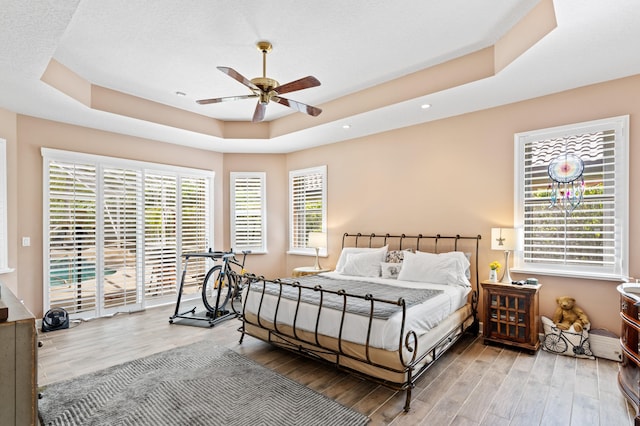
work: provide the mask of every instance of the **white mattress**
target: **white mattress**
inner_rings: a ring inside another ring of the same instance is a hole
[[[326,272],[323,276],[344,280],[371,281],[398,287],[398,298],[402,297],[402,287],[444,290],[440,294],[408,309],[404,335],[411,329],[420,337],[467,303],[467,297],[471,289],[467,287],[402,281],[392,279],[356,277],[343,275],[336,272]],[[400,311],[386,320],[373,318],[369,346],[390,350],[397,350],[399,346],[402,315]],[[346,313],[341,339],[360,344],[366,344],[369,317]],[[321,314],[318,333],[337,338],[339,335],[342,312],[324,307]],[[297,319],[296,327],[306,331],[314,332],[317,315],[317,307],[302,303]],[[291,325],[295,314],[296,302],[282,298],[278,312],[277,323]],[[245,311],[257,314],[262,292],[255,289],[262,289],[261,285],[254,285],[251,291],[243,292]],[[263,320],[274,322],[277,297],[265,294],[260,316]]]

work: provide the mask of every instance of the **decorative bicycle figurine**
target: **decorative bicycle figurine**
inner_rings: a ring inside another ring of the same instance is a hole
[[[574,333],[562,330],[556,327],[552,327],[553,333],[546,334],[543,344],[545,349],[546,349],[550,352],[561,354],[565,353],[571,344],[574,355],[583,355],[591,357],[594,355],[587,344],[588,340],[588,336],[584,337],[583,333]],[[570,339],[565,336],[565,334],[578,337],[579,335],[579,344],[574,344]]]
[[[233,300],[238,299],[241,295],[241,284],[239,276],[245,273],[244,265],[246,260],[246,256],[252,252],[248,249],[241,252],[243,255],[241,262],[236,259],[234,251],[232,250],[226,252],[216,252],[213,259],[222,259],[222,263],[214,266],[208,271],[204,279],[202,290],[202,300],[204,305],[207,310],[207,316],[213,318],[220,318],[231,314],[226,305],[231,301],[231,307],[233,314],[237,316],[238,312],[233,305]],[[233,264],[241,269],[239,273],[232,270]]]

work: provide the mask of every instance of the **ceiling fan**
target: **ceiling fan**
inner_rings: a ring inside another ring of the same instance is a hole
[[[313,116],[317,116],[323,111],[319,108],[304,104],[296,101],[281,97],[282,94],[318,86],[321,84],[315,77],[309,76],[281,85],[276,80],[266,77],[266,56],[272,49],[271,43],[267,41],[259,41],[257,45],[258,50],[262,52],[263,58],[263,76],[255,78],[250,80],[245,77],[230,67],[217,66],[219,70],[251,89],[252,94],[199,100],[195,101],[200,105],[215,103],[252,98],[259,98],[254,113],[252,120],[254,122],[261,122],[264,118],[267,104],[272,101],[291,108],[300,112]]]

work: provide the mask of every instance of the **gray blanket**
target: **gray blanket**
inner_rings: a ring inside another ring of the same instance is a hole
[[[394,303],[388,303],[377,300],[374,303],[373,318],[386,319],[403,308],[395,302],[402,298],[407,308],[421,303],[443,292],[442,290],[404,288],[400,288],[372,282],[335,279],[318,275],[300,277],[297,281],[302,285],[308,287],[320,286],[324,289],[335,291],[343,290],[349,295],[356,295],[360,296],[371,295],[375,298]],[[302,302],[315,305],[319,304],[320,292],[312,289],[294,287],[283,282],[282,287],[282,298],[297,301],[299,294]],[[371,313],[371,301],[358,297],[347,296],[346,312],[367,316]],[[345,305],[344,296],[325,292],[322,303],[324,308],[336,309],[341,311]],[[266,289],[264,293],[277,296],[280,292],[280,285],[266,280]],[[262,280],[251,285],[251,291],[262,291]]]

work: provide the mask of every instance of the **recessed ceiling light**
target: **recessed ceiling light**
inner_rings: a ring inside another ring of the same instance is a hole
[[[181,91],[177,91],[174,93],[178,96],[186,96],[186,93]]]
[[[427,109],[431,107],[431,104],[422,104],[421,107],[423,109]]]
[[[349,129],[351,126],[352,125],[346,124],[345,124],[341,127],[344,129]]]

